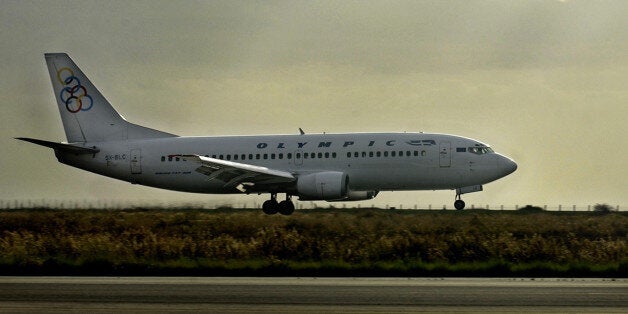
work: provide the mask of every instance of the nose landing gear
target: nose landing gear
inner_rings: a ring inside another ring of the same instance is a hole
[[[456,189],[456,200],[454,203],[454,207],[458,210],[463,210],[465,205],[464,201],[462,199],[461,195],[464,194],[470,193],[479,192],[483,190],[481,185],[475,185],[471,186],[467,186],[459,188]]]
[[[458,188],[456,190],[456,199],[454,203],[454,207],[458,210],[463,210],[465,207],[465,202],[461,199],[461,195],[464,194],[478,192],[483,190],[482,186],[480,185],[476,185],[474,186],[470,186]]]

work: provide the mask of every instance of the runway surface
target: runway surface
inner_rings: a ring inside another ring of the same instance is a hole
[[[230,313],[341,312],[345,313],[458,312],[526,312],[628,313],[628,279],[535,279],[471,278],[243,278],[167,277],[0,277],[0,312],[181,312],[196,311]]]

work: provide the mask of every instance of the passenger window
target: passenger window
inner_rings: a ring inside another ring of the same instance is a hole
[[[323,156],[323,155],[320,151],[318,154],[318,158],[322,158]]]
[[[246,155],[244,154],[241,155],[241,160],[246,160]]]
[[[458,152],[466,152],[466,148],[462,147],[459,147],[455,150]]]
[[[311,153],[310,155],[310,159],[311,157],[312,159],[316,157],[316,154],[315,153]]]
[[[418,151],[414,151],[413,154],[415,156],[419,156]]]
[[[422,151],[421,152],[421,156],[426,156],[426,151],[424,150]]]
[[[354,152],[354,157],[358,158],[359,156],[359,152]]]
[[[212,158],[214,158],[215,160],[216,156],[217,155],[212,155],[211,159]]]
[[[399,151],[399,152],[398,156],[401,157],[403,157],[403,151]]]
[[[411,151],[406,151],[406,155],[407,157],[411,156]]]
[[[229,154],[226,156],[227,160],[231,160],[231,155]]]
[[[325,154],[325,158],[329,158],[329,154],[327,151]]]
[[[165,156],[161,156],[161,160],[163,163],[166,159]]]
[[[296,153],[296,158],[299,159],[301,158],[301,154],[300,153]]]
[[[367,153],[366,152],[362,152],[362,156],[364,159],[367,155],[366,156]]]
[[[283,159],[283,153],[279,153],[278,156],[279,159]]]
[[[309,154],[308,153],[304,153],[303,156],[304,159],[308,159],[309,158]]]
[[[287,154],[287,159],[292,159],[292,154],[290,153]]]
[[[388,157],[388,151],[384,151],[383,155],[384,153],[384,157]]]
[[[262,157],[261,156],[260,154],[256,154],[255,158],[258,160]]]
[[[377,157],[381,157],[381,152],[379,151],[377,151],[376,154]]]
[[[181,158],[177,157],[175,159],[177,162],[181,160],[179,159]]]
[[[347,152],[347,158],[351,158],[351,152]]]
[[[249,154],[248,157],[249,160],[252,160],[253,158],[253,154]]]
[[[233,158],[234,156],[234,160],[238,160],[238,155],[236,154],[234,154]]]
[[[220,154],[219,159],[223,160],[225,158],[223,157],[225,156],[221,155]]]
[[[333,152],[332,154],[332,158],[336,158],[337,155],[336,152]]]
[[[391,152],[391,157],[396,157],[396,152],[394,151]]]
[[[271,155],[271,159],[273,159],[274,160],[276,156],[274,153],[272,154]]]
[[[268,154],[263,154],[263,158],[264,160],[268,159]]]

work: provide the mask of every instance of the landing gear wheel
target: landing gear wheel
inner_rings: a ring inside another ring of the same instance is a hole
[[[262,206],[262,209],[264,213],[268,215],[272,215],[278,213],[279,209],[279,205],[276,200],[276,199],[273,198],[273,199],[265,201]]]
[[[285,215],[290,215],[294,212],[295,208],[294,204],[289,200],[284,200],[278,204],[278,210],[280,214]]]
[[[457,210],[461,210],[464,209],[465,205],[465,202],[463,200],[459,199],[454,202],[454,206]]]

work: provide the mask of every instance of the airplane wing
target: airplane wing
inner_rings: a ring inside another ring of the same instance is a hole
[[[184,160],[189,159],[199,162],[200,166],[194,171],[207,175],[209,180],[219,180],[225,182],[224,188],[236,188],[241,191],[246,192],[246,186],[295,182],[296,178],[289,172],[271,169],[265,167],[229,161],[197,155],[180,155]]]

